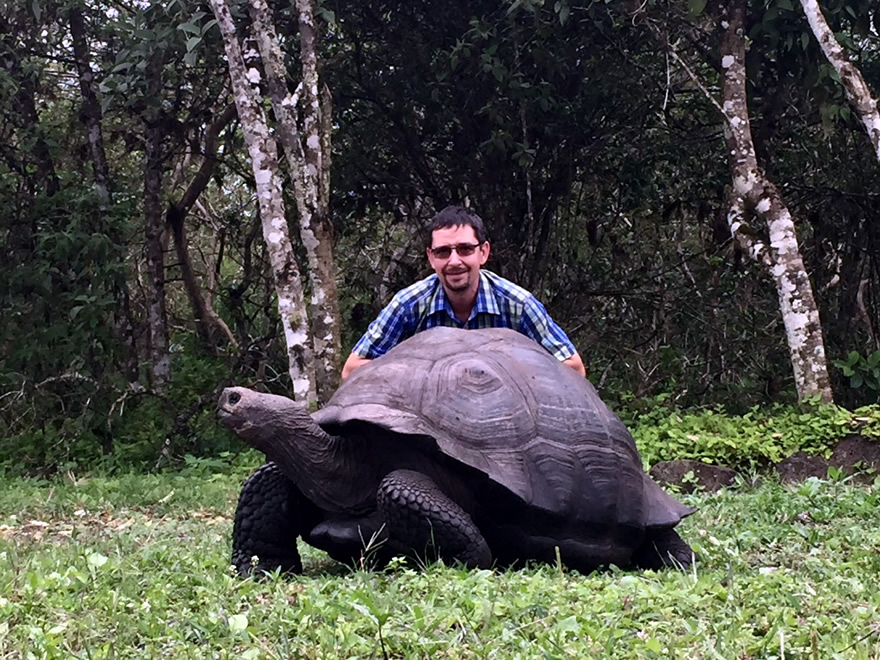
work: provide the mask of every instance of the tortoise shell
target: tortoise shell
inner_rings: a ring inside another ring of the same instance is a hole
[[[591,383],[563,364],[532,339],[510,329],[466,330],[440,327],[420,333],[355,371],[314,418],[326,431],[344,436],[348,424],[371,424],[398,434],[432,438],[440,452],[482,473],[528,505],[565,518],[593,524],[627,525],[638,528],[672,527],[695,510],[672,499],[646,475],[633,438],[616,415],[602,402]]]

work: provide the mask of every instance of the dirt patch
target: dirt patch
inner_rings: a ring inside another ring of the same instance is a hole
[[[698,489],[713,492],[733,483],[737,476],[737,472],[729,468],[707,464],[699,461],[684,459],[660,462],[650,469],[650,475],[654,480],[663,485],[675,485],[683,492],[691,492]]]
[[[830,467],[857,482],[871,483],[880,472],[880,442],[859,436],[849,436],[840,441],[834,448],[829,458],[798,452],[773,467],[783,482],[799,482],[811,477],[828,479]],[[690,492],[697,489],[712,492],[734,483],[737,473],[730,468],[706,464],[698,461],[680,459],[658,463],[651,468],[650,475],[662,485],[674,485],[684,492]]]
[[[829,468],[839,470],[854,481],[864,483],[872,482],[880,469],[880,443],[860,436],[850,436],[840,441],[834,448],[829,459],[822,456],[812,456],[799,452],[779,464],[776,469],[784,482],[801,481],[809,477],[828,478]]]
[[[107,512],[92,514],[80,509],[69,515],[64,515],[46,520],[31,519],[20,520],[15,516],[10,516],[7,523],[0,525],[0,539],[20,544],[37,543],[62,543],[70,540],[76,535],[88,538],[101,537],[118,533],[136,524],[148,527],[161,525],[165,518],[138,512],[117,516]],[[230,524],[229,518],[210,511],[192,511],[188,516],[205,520],[210,524]]]

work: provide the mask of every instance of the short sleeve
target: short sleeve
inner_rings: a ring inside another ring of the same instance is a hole
[[[384,354],[407,337],[408,319],[407,308],[401,302],[397,294],[369,326],[367,330],[351,351],[363,358],[374,359]]]
[[[539,343],[558,360],[563,361],[575,355],[577,351],[567,335],[562,329],[550,316],[543,304],[532,296],[524,305],[520,331]]]

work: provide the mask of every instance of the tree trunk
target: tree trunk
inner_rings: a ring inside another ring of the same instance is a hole
[[[298,211],[301,241],[306,251],[312,291],[310,306],[311,329],[316,362],[315,368],[318,399],[324,403],[338,387],[340,376],[341,326],[333,249],[333,235],[329,211],[330,147],[331,111],[328,92],[324,88],[323,99],[319,98],[319,82],[315,32],[313,0],[296,0],[299,22],[302,69],[301,97],[290,93],[287,85],[283,54],[279,46],[275,29],[265,0],[250,0],[250,10],[256,39],[265,70],[267,87],[278,126],[278,133],[291,174]],[[302,131],[298,126],[295,111],[301,99]]]
[[[315,400],[313,362],[302,282],[290,241],[278,168],[277,146],[269,130],[258,92],[259,75],[255,67],[246,67],[233,20],[226,0],[210,0],[223,37],[235,102],[252,163],[264,236],[273,272],[280,316],[287,344],[290,375],[295,399],[312,404]]]
[[[878,113],[877,103],[859,70],[850,62],[846,54],[836,40],[821,11],[817,0],[800,0],[813,33],[816,37],[826,57],[837,73],[849,100],[858,113],[866,129],[878,160],[880,160],[880,113]]]
[[[166,245],[165,224],[161,197],[162,175],[162,147],[163,135],[160,109],[151,106],[144,112],[145,130],[144,203],[147,273],[148,278],[147,299],[147,310],[149,329],[149,345],[151,376],[151,386],[155,392],[163,392],[171,379],[171,364],[165,290],[165,249]],[[149,58],[146,70],[148,99],[159,99],[162,79],[162,63],[160,54],[154,51]]]
[[[189,297],[198,336],[205,347],[213,353],[217,344],[215,336],[219,331],[232,346],[237,346],[237,342],[226,324],[208,303],[202,293],[189,253],[185,224],[185,219],[190,210],[206,187],[215,168],[219,134],[229,123],[236,114],[235,104],[229,104],[224,109],[207,128],[205,134],[204,158],[198,171],[179,201],[169,207],[166,213],[166,219],[174,237],[176,252],[185,289]]]
[[[75,7],[70,10],[69,19],[71,38],[83,104],[80,117],[86,128],[87,139],[99,209],[108,232],[115,244],[122,245],[123,238],[116,229],[110,217],[112,203],[109,166],[106,155],[102,128],[103,114],[90,61],[90,53],[86,37],[86,27],[81,7]],[[114,286],[116,330],[122,354],[121,367],[128,383],[136,384],[139,378],[137,352],[134,336],[127,279],[119,277]]]
[[[800,253],[793,219],[778,190],[758,165],[750,129],[746,91],[744,15],[746,6],[745,0],[732,0],[722,5],[721,14],[727,23],[721,45],[722,85],[722,110],[726,118],[725,129],[735,200],[731,207],[731,230],[735,234],[746,229],[740,220],[747,212],[765,220],[770,234],[766,254],[769,259],[769,271],[776,285],[799,398],[816,397],[829,402],[833,400],[825,353],[821,324],[811,285]],[[749,252],[760,259],[762,253],[753,244]]]
[[[81,117],[86,129],[96,191],[101,210],[106,213],[110,209],[109,167],[107,162],[101,125],[102,112],[94,82],[94,75],[91,67],[84,20],[81,8],[76,7],[70,10],[69,20],[72,42],[83,105]]]

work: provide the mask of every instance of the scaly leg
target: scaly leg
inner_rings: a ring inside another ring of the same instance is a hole
[[[269,462],[254,472],[244,484],[239,498],[234,520],[232,543],[232,563],[241,575],[264,572],[271,572],[279,568],[282,573],[298,573],[302,571],[302,564],[297,548],[297,537],[312,525],[315,514],[309,510],[312,506],[281,471],[275,463]],[[253,556],[258,559],[253,563]]]
[[[432,479],[421,473],[409,470],[396,470],[385,476],[378,489],[377,497],[379,510],[388,526],[388,535],[394,542],[410,549],[422,557],[427,550],[428,556],[438,556],[447,561],[459,561],[470,568],[490,566],[492,561],[491,552],[480,531],[466,512],[442,491]]]

